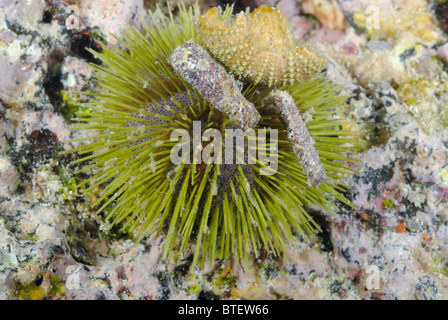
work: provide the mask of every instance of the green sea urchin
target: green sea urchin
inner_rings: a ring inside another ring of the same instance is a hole
[[[255,130],[278,130],[278,140],[273,140],[272,135],[248,137],[257,140],[256,151],[274,159],[278,164],[277,170],[266,174],[266,162],[257,159],[252,165],[247,156],[230,163],[182,161],[175,165],[169,157],[178,142],[171,139],[172,133],[179,129],[191,133],[199,122],[202,136],[213,129],[225,137],[229,129],[238,129],[237,125],[208,101],[173,69],[167,60],[176,48],[191,39],[204,46],[195,26],[200,16],[198,5],[187,8],[181,7],[177,19],[170,12],[168,16],[152,15],[153,25],[144,25],[144,34],[133,27],[125,33],[125,40],[118,40],[126,49],[103,47],[103,53],[92,52],[103,64],[91,66],[96,70],[97,93],[89,93],[91,100],[86,105],[90,114],[78,114],[74,120],[76,128],[90,131],[92,136],[71,141],[83,140],[89,142],[73,150],[81,156],[74,164],[82,164],[80,170],[86,173],[95,172],[83,184],[89,193],[101,187],[98,213],[107,211],[106,219],[130,231],[139,239],[148,234],[161,231],[165,233],[164,258],[173,250],[184,251],[195,240],[193,265],[208,259],[212,264],[216,257],[224,259],[235,253],[241,260],[261,248],[279,256],[285,249],[287,242],[296,235],[311,238],[319,228],[306,211],[307,206],[317,206],[328,212],[334,212],[337,208],[334,201],[349,202],[341,193],[347,188],[341,181],[351,170],[348,165],[357,134],[344,129],[340,114],[346,96],[338,95],[338,88],[322,78],[314,78],[306,82],[279,87],[293,98],[305,122],[328,178],[316,188],[307,183],[307,175],[297,159],[280,115],[271,107],[270,90],[261,84],[241,83],[242,94],[258,111],[261,116]],[[206,150],[211,142],[203,140],[193,153]]]

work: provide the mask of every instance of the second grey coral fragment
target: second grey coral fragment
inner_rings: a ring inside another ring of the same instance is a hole
[[[294,152],[298,156],[299,161],[308,177],[309,183],[314,187],[318,187],[319,185],[327,180],[326,172],[321,162],[317,151],[314,146],[315,142],[310,135],[308,130],[292,97],[287,91],[276,90],[270,94],[273,100],[275,109],[280,113],[281,118],[284,123]]]

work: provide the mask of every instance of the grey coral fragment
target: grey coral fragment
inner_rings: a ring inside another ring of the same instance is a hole
[[[255,127],[260,119],[260,115],[255,106],[242,95],[234,77],[227,73],[224,67],[213,59],[205,49],[192,39],[177,47],[169,58],[168,61],[179,74],[186,81],[191,85],[217,109],[222,112],[226,113],[230,120],[235,121],[244,130]]]
[[[292,145],[293,150],[297,156],[308,178],[308,182],[314,187],[318,187],[323,182],[327,180],[326,172],[321,162],[317,151],[314,146],[315,142],[310,135],[308,130],[292,97],[287,91],[276,90],[271,93],[271,97],[274,102],[274,107],[280,114],[281,118],[287,129],[289,139]]]

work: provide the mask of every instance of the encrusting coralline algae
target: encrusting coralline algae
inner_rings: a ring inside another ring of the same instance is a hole
[[[118,34],[135,22],[140,14],[149,21],[141,0],[125,3],[119,0],[33,1],[10,1],[0,9],[0,58],[4,84],[10,91],[0,90],[0,152],[2,181],[9,176],[7,191],[0,196],[0,282],[0,298],[97,299],[189,299],[206,298],[277,299],[281,297],[295,299],[446,299],[448,295],[447,274],[448,246],[448,184],[447,175],[448,139],[447,130],[440,121],[444,114],[444,96],[447,37],[439,27],[431,5],[422,0],[402,1],[396,0],[306,1],[306,12],[318,18],[312,20],[297,1],[254,1],[258,5],[276,5],[279,9],[288,8],[285,14],[295,27],[293,33],[314,39],[328,62],[326,77],[343,86],[346,93],[354,95],[347,102],[347,117],[358,122],[354,128],[365,128],[369,143],[358,156],[360,163],[357,174],[347,180],[354,209],[341,206],[334,218],[321,212],[312,215],[324,217],[318,221],[323,230],[311,244],[289,245],[283,258],[260,256],[244,268],[239,265],[223,264],[214,269],[185,273],[190,261],[180,256],[176,263],[160,261],[163,251],[163,236],[149,238],[137,246],[131,241],[120,238],[98,238],[100,221],[82,201],[70,206],[65,202],[71,191],[71,199],[81,200],[63,174],[52,169],[61,167],[58,162],[44,165],[37,163],[28,174],[21,171],[29,155],[19,152],[30,143],[29,138],[34,130],[48,129],[62,141],[75,134],[63,123],[69,123],[59,112],[61,107],[47,98],[43,80],[51,71],[49,53],[62,52],[62,59],[56,63],[65,65],[62,77],[67,85],[92,80],[83,78],[78,68],[70,68],[86,60],[70,54],[71,31],[93,30],[96,25],[105,34],[113,26]],[[66,247],[66,233],[74,225],[78,226],[85,247],[97,257],[97,264],[84,268],[86,261],[75,261],[70,250],[85,250]],[[367,30],[368,6],[379,7],[381,21],[377,30]],[[366,286],[371,275],[379,275],[379,286]],[[436,68],[422,68],[424,59],[429,59]],[[75,287],[74,275],[79,275],[81,287]],[[427,75],[421,80],[416,67]],[[57,190],[50,190],[51,186],[64,186]],[[341,10],[327,10],[334,5]],[[62,88],[69,98],[68,88]],[[86,133],[76,132],[78,138]]]

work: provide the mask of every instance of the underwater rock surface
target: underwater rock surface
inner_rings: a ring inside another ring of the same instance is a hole
[[[113,35],[121,36],[124,28],[149,20],[146,9],[161,1],[88,0],[54,1],[2,0],[0,4],[0,75],[0,114],[0,282],[0,299],[420,299],[448,299],[448,37],[446,33],[446,12],[429,1],[371,0],[297,1],[253,0],[254,5],[276,5],[289,20],[295,36],[315,41],[328,62],[326,76],[352,96],[347,102],[347,118],[354,121],[353,130],[360,130],[365,141],[357,157],[360,161],[355,175],[346,179],[355,208],[343,206],[334,216],[310,208],[310,213],[323,229],[314,242],[290,244],[284,257],[273,257],[259,253],[259,259],[252,258],[245,267],[235,260],[217,262],[214,268],[188,270],[193,258],[187,253],[173,261],[161,260],[164,235],[146,237],[137,245],[125,234],[112,230],[95,213],[95,193],[84,195],[77,188],[66,166],[70,159],[60,156],[59,151],[74,148],[80,143],[63,143],[66,139],[79,137],[82,133],[72,131],[69,125],[74,112],[81,112],[74,91],[93,90],[91,68],[85,65],[95,59],[85,47],[98,50],[98,42],[105,42],[111,47],[119,45]],[[202,1],[202,8],[219,5],[219,1]],[[81,95],[81,102],[89,99]]]

